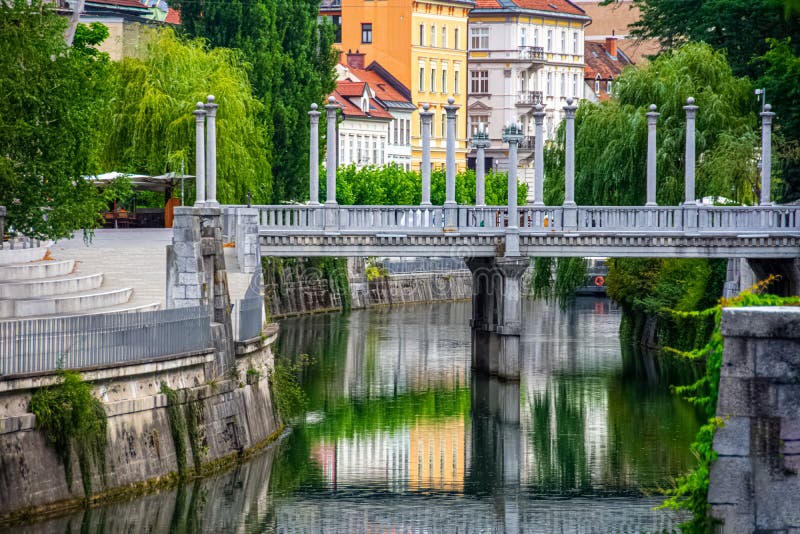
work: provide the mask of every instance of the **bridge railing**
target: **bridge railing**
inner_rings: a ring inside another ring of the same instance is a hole
[[[726,231],[762,231],[772,233],[797,232],[800,227],[800,206],[758,206],[754,207],[744,206],[709,206],[698,210],[698,227],[703,230]]]
[[[683,230],[684,218],[684,209],[674,206],[634,207],[602,206],[577,207],[577,230],[586,232],[597,231],[613,231],[674,232]]]
[[[338,220],[340,228],[358,231],[367,231],[376,232],[401,230],[405,232],[426,231],[442,228],[444,219],[443,208],[436,206],[340,206],[338,210]]]

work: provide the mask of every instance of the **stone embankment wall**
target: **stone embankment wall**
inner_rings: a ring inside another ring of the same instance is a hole
[[[183,355],[165,360],[139,363],[123,367],[89,370],[82,373],[84,379],[93,383],[95,395],[102,400],[108,423],[108,442],[105,463],[105,477],[95,468],[91,476],[92,497],[96,499],[176,475],[180,469],[179,458],[184,457],[186,471],[236,457],[277,437],[283,427],[274,410],[267,374],[272,365],[271,345],[278,336],[275,325],[266,328],[265,338],[236,344],[236,368],[221,380],[214,372],[214,351]],[[56,383],[58,377],[50,375],[9,377],[0,381],[0,518],[22,513],[64,509],[83,502],[84,490],[76,452],[72,453],[73,475],[71,490],[67,484],[64,467],[41,431],[36,429],[36,417],[27,410],[31,396],[38,388]],[[162,381],[174,391],[176,403],[169,407],[169,397],[161,392]],[[179,443],[173,437],[173,426],[182,421]]]
[[[725,337],[717,410],[717,416],[723,419],[724,425],[715,433],[714,446],[719,458],[711,467],[708,499],[712,509],[712,516],[722,521],[721,531],[734,533],[761,532],[800,532],[800,307],[762,307],[723,309],[722,332]]]
[[[315,265],[314,260],[305,258],[268,262],[264,269],[265,277],[265,293],[271,319],[302,314],[341,310],[345,299],[349,298],[351,308],[356,309],[399,304],[461,300],[469,299],[472,295],[471,275],[467,269],[462,271],[395,274],[373,280],[366,279],[366,258],[347,258],[347,294],[344,299],[341,290],[342,280]]]

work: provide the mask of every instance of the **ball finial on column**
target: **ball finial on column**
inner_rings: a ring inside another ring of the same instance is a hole
[[[574,99],[572,97],[568,97],[566,101],[567,105],[572,106]]]
[[[766,112],[770,112],[772,108],[773,107],[769,104],[765,104],[764,107],[764,111]]]
[[[429,103],[425,103],[422,105],[423,111],[427,112],[430,108],[430,104]]]
[[[333,96],[329,96],[328,99],[328,103],[330,104],[334,104],[336,101],[334,97]]]
[[[311,106],[310,105],[312,111],[316,111],[318,108],[317,104],[316,103],[312,103]]]
[[[694,105],[695,103],[695,99],[692,97],[688,97],[687,100],[687,105]]]
[[[199,101],[198,101],[196,105],[196,108],[199,110],[203,110],[205,106],[203,102]]]
[[[455,101],[453,97],[449,97],[448,100],[447,99],[449,105],[453,105]]]
[[[649,107],[650,112],[655,112],[657,110],[657,106],[655,104],[651,104]]]
[[[210,103],[214,103],[215,101],[215,96],[213,95],[208,95],[207,97],[207,101]]]

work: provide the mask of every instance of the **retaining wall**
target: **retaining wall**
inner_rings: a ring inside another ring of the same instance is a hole
[[[236,372],[221,380],[207,374],[215,357],[213,351],[183,355],[174,358],[121,367],[87,370],[82,376],[93,383],[95,395],[102,400],[108,419],[108,442],[105,465],[106,479],[95,469],[91,476],[92,494],[97,499],[125,487],[170,476],[178,471],[178,449],[185,451],[186,468],[194,468],[196,456],[201,465],[238,455],[276,436],[282,426],[274,411],[267,374],[272,365],[271,345],[277,337],[277,326],[266,328],[266,338],[236,345]],[[65,509],[80,504],[85,495],[76,453],[72,454],[73,478],[71,490],[67,484],[64,467],[42,433],[36,429],[36,417],[27,410],[30,397],[39,387],[54,384],[57,378],[52,375],[8,377],[0,381],[0,519],[24,512]],[[197,413],[198,438],[192,441],[187,432],[176,445],[172,436],[167,396],[161,393],[161,381],[176,391],[181,416]]]
[[[708,499],[712,509],[712,516],[722,521],[720,531],[733,533],[762,532],[800,532],[800,307],[753,307],[723,309],[722,332],[725,337],[717,410],[717,414],[725,423],[715,434],[713,446],[719,457],[711,467]]]

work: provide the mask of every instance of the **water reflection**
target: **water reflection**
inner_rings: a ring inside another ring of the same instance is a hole
[[[522,348],[524,371],[521,383],[507,383],[470,372],[469,303],[441,304],[296,318],[284,321],[277,349],[285,357],[307,352],[315,361],[301,376],[310,404],[311,416],[272,449],[235,470],[167,492],[30,527],[26,531],[229,532],[587,532],[606,531],[631,532],[671,530],[680,520],[674,513],[653,510],[660,500],[645,495],[687,467],[690,461],[688,446],[699,424],[692,408],[669,394],[656,373],[637,373],[631,357],[622,355],[617,334],[620,314],[604,300],[582,299],[566,312],[539,302],[526,302]]]

